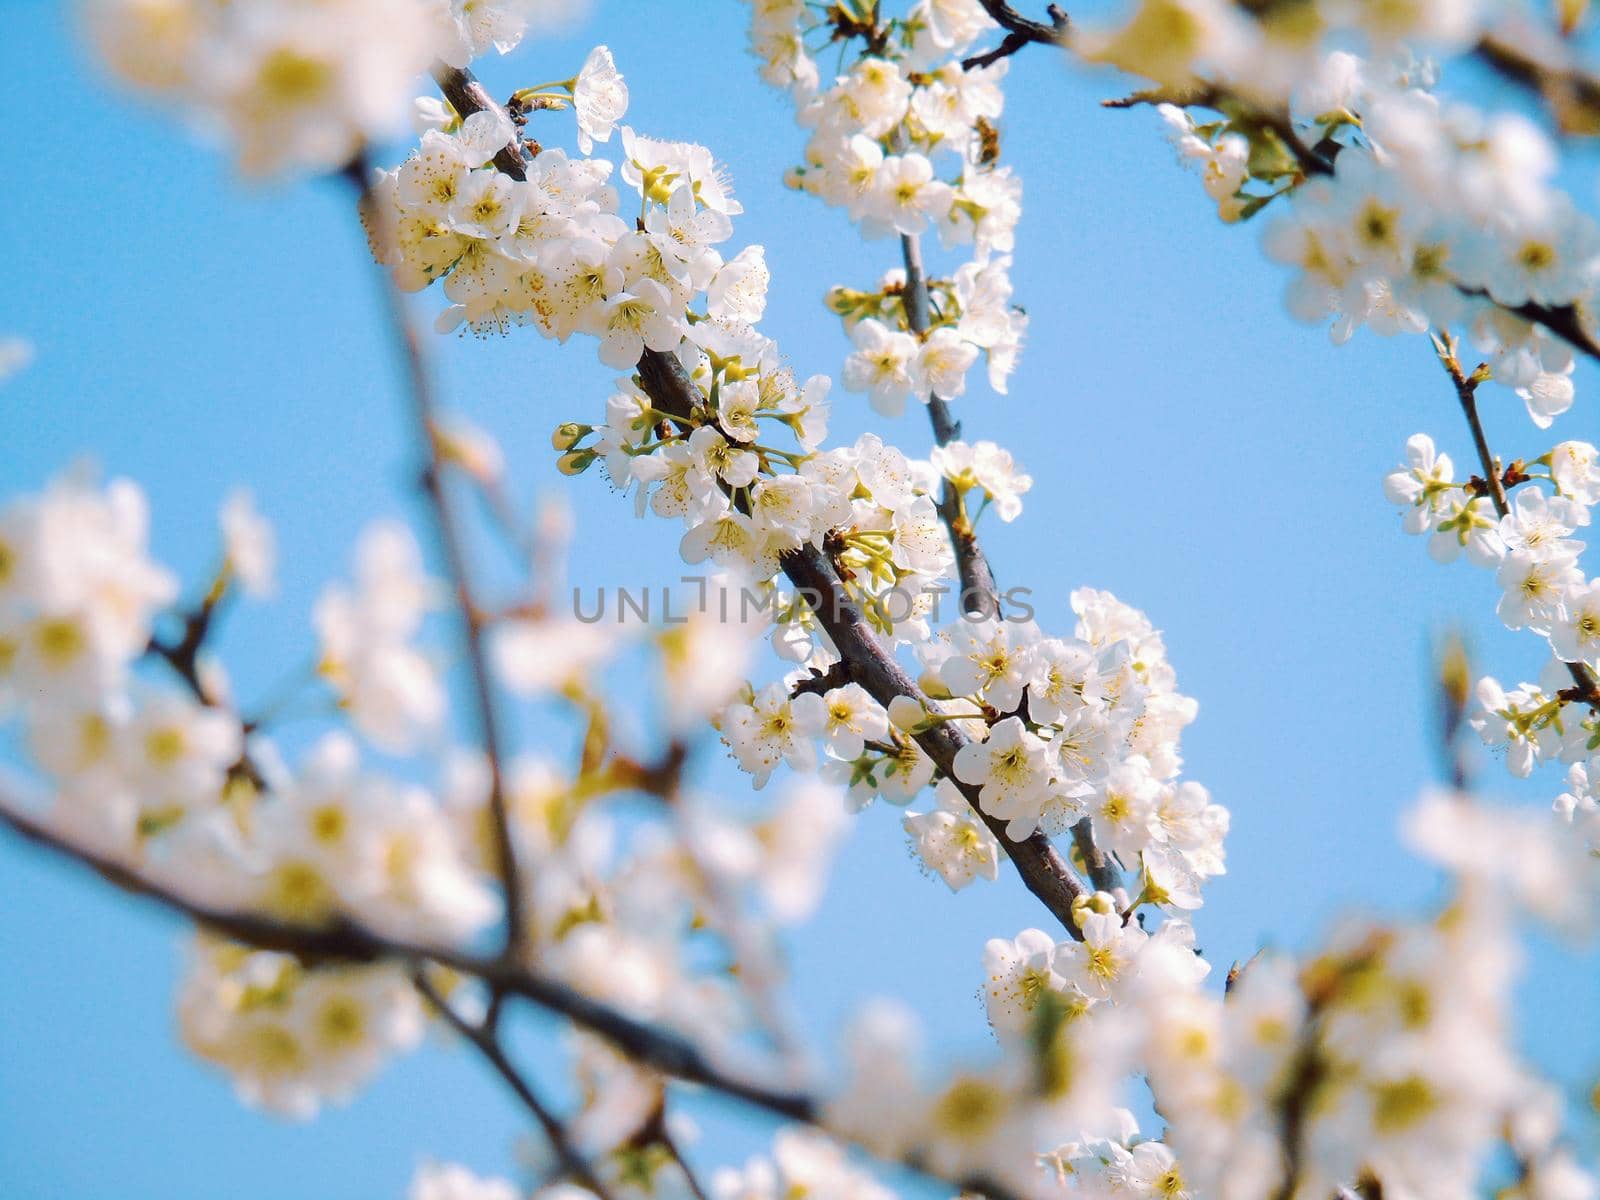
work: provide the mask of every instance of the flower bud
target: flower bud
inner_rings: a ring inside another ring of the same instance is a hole
[[[460,469],[485,484],[493,484],[503,475],[504,461],[500,448],[486,432],[457,417],[449,416],[435,423],[432,431],[437,454],[442,461]]]
[[[896,728],[909,733],[922,724],[925,716],[923,705],[911,696],[901,695],[892,699],[888,706],[888,716],[891,722]]]
[[[562,474],[572,476],[580,474],[587,470],[595,460],[596,456],[591,450],[575,450],[561,456],[557,465]]]
[[[1072,903],[1071,913],[1075,924],[1082,929],[1089,915],[1110,915],[1118,911],[1114,897],[1110,893],[1099,891],[1092,894],[1079,895]]]
[[[557,427],[552,436],[552,446],[555,450],[562,451],[569,450],[573,445],[591,432],[593,427],[588,425],[572,422],[566,422]]]

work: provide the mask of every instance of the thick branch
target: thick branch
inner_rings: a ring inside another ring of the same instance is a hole
[[[477,112],[501,107],[469,69],[449,67],[437,62],[432,69],[433,76],[445,98],[463,119]],[[519,180],[526,179],[526,166],[520,145],[514,141],[496,152],[493,161],[501,172]]]
[[[809,544],[782,557],[783,571],[811,602],[815,613],[857,682],[885,708],[899,696],[924,699],[913,681],[883,647],[868,623],[846,594],[833,567],[821,551]],[[949,723],[940,723],[915,737],[919,746],[956,785],[1008,853],[1025,885],[1077,940],[1083,936],[1072,915],[1072,902],[1088,889],[1043,833],[1037,831],[1024,840],[1015,842],[1006,835],[1006,822],[985,812],[979,801],[978,788],[955,779],[953,759],[969,740]]]

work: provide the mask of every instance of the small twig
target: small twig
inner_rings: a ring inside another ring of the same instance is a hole
[[[199,673],[199,658],[228,591],[220,578],[195,608],[183,615],[183,630],[175,642],[152,636],[146,651],[165,661],[201,702],[208,705],[214,703]]]
[[[479,740],[489,775],[489,807],[494,833],[498,872],[503,889],[506,919],[505,957],[513,960],[523,953],[526,933],[521,882],[505,791],[499,718],[484,639],[484,615],[474,600],[462,526],[445,483],[436,434],[438,411],[431,374],[421,342],[390,271],[380,263],[376,269],[393,337],[405,370],[417,438],[426,458],[420,476],[449,574],[463,630],[463,640],[472,683],[472,696]],[[388,218],[373,194],[370,167],[363,154],[345,172],[358,189],[361,208],[375,227]],[[380,231],[379,244],[387,244],[387,236]]]
[[[215,621],[227,596],[226,574],[221,574],[198,606],[183,616],[183,629],[177,640],[172,642],[153,635],[144,652],[165,662],[201,704],[213,708],[222,708],[206,687],[200,672],[200,655],[213,630]],[[259,767],[246,750],[242,750],[237,761],[229,767],[229,777],[245,779],[258,790],[265,787],[265,779]],[[255,725],[240,717],[240,724],[245,734],[251,733]]]
[[[1457,355],[1458,343],[1448,331],[1443,331],[1432,340],[1440,361],[1455,386],[1458,401],[1466,418],[1485,477],[1487,489],[1497,514],[1502,517],[1508,514],[1509,508],[1502,481],[1499,461],[1491,452],[1476,404],[1476,392],[1479,385],[1490,377],[1487,364],[1480,363],[1470,376],[1463,371]]]
[[[844,686],[852,680],[848,666],[842,660],[821,671],[813,670],[808,676],[795,683],[790,690],[791,698],[808,693],[824,695],[828,692]]]
[[[1002,0],[979,0],[982,6],[991,19],[1008,32],[995,49],[968,57],[961,62],[962,70],[972,70],[988,66],[1014,54],[1030,44],[1063,46],[1070,33],[1070,22],[1066,13],[1056,4],[1050,4],[1046,11],[1050,19],[1049,24],[1025,17]]]
[[[499,1074],[539,1124],[567,1175],[582,1184],[602,1200],[613,1200],[613,1196],[590,1162],[574,1143],[566,1127],[538,1095],[505,1053],[498,1036],[491,1027],[467,1022],[439,992],[428,978],[425,969],[418,968],[411,973],[414,986],[454,1031],[473,1045]]]
[[[1238,94],[1208,81],[1196,79],[1185,85],[1144,89],[1122,97],[1101,101],[1101,107],[1122,110],[1147,105],[1171,104],[1179,108],[1199,107],[1210,108],[1271,131],[1294,158],[1302,174],[1308,177],[1333,174],[1334,164],[1316,149],[1307,145],[1296,129],[1288,110],[1263,108]]]
[[[979,545],[960,492],[949,479],[944,479],[937,508],[952,540],[961,592],[959,602],[964,613],[993,619],[999,615],[998,590],[989,564]],[[900,296],[911,333],[925,337],[930,327],[928,287],[921,259],[920,240],[916,235],[901,235],[901,248],[906,280]],[[930,394],[928,405],[929,417],[937,444],[942,447],[961,437],[961,425],[951,414],[947,401],[935,394]]]
[[[1482,468],[1489,496],[1497,514],[1503,519],[1509,512],[1499,460],[1491,451],[1477,408],[1476,391],[1480,384],[1490,378],[1489,365],[1480,363],[1469,376],[1463,371],[1457,355],[1458,341],[1446,330],[1432,340],[1440,361],[1455,386],[1459,404],[1467,421]],[[1576,685],[1577,693],[1574,699],[1579,699],[1600,713],[1600,687],[1593,672],[1585,663],[1570,662],[1565,664]]]

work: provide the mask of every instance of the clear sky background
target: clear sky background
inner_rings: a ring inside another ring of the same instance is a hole
[[[1091,584],[1149,611],[1201,716],[1185,737],[1187,771],[1233,811],[1228,868],[1197,919],[1201,943],[1218,972],[1264,945],[1302,947],[1346,907],[1402,911],[1432,898],[1437,881],[1397,846],[1397,815],[1434,776],[1426,677],[1429,637],[1458,623],[1468,630],[1482,668],[1514,681],[1537,670],[1538,643],[1494,629],[1492,579],[1466,566],[1434,567],[1382,498],[1379,483],[1412,432],[1429,429],[1464,464],[1471,449],[1450,389],[1424,340],[1359,338],[1343,350],[1284,315],[1281,272],[1260,259],[1256,230],[1224,228],[1166,147],[1154,114],[1099,109],[1119,84],[1034,51],[1017,59],[1008,82],[1003,151],[1027,187],[1013,279],[1033,330],[1008,398],[978,386],[958,406],[969,436],[1009,445],[1037,479],[1021,520],[981,529],[1002,586],[1030,586],[1046,628],[1070,630],[1069,591]],[[349,195],[329,181],[250,191],[232,180],[226,159],[101,82],[75,42],[66,5],[9,0],[0,19],[0,75],[9,81],[0,206],[7,232],[0,329],[34,341],[37,363],[0,392],[0,495],[32,488],[85,454],[149,489],[157,553],[194,580],[214,560],[216,507],[233,484],[248,484],[280,529],[280,596],[233,614],[224,650],[244,696],[310,651],[309,609],[322,582],[344,570],[358,528],[374,514],[415,515],[405,485],[412,449]],[[10,1200],[173,1200],[396,1197],[425,1156],[510,1171],[523,1119],[472,1057],[436,1044],[388,1069],[352,1106],[295,1126],[241,1109],[224,1079],[178,1047],[170,1003],[180,962],[180,926],[0,837],[0,1195]],[[591,44],[608,42],[631,87],[630,122],[646,133],[707,143],[730,168],[746,207],[733,244],[764,243],[774,282],[765,326],[802,373],[837,373],[848,343],[820,299],[830,284],[868,285],[896,259],[893,242],[862,244],[840,214],[779,185],[803,144],[785,98],[761,85],[743,51],[744,8],[728,0],[609,0],[571,37],[534,43],[483,70],[495,93],[572,73]],[[894,809],[860,817],[821,912],[792,942],[797,1008],[808,1033],[830,1040],[858,996],[894,994],[921,1012],[940,1054],[982,1056],[990,1045],[977,992],[983,940],[1047,921],[1012,876],[954,897],[909,861]],[[436,339],[446,397],[502,438],[524,497],[563,488],[580,517],[571,578],[587,587],[670,583],[680,572],[673,527],[635,520],[598,478],[559,479],[546,440],[558,421],[597,419],[612,377],[583,342],[562,349],[525,331],[503,340]],[[1583,1089],[1600,1067],[1595,964],[1544,950],[1530,962],[1522,1036],[1528,1052]],[[726,1107],[698,1102],[704,1164],[744,1156],[767,1136]],[[915,454],[930,444],[921,410],[885,425],[855,396],[835,390],[835,439],[874,427]],[[1492,442],[1509,456],[1547,447],[1511,394],[1491,387],[1483,399]],[[1554,432],[1597,441],[1587,366],[1578,404]],[[1512,789],[1500,763],[1482,758],[1482,779],[1541,806],[1560,786]],[[743,788],[712,750],[705,781]],[[571,144],[559,116],[535,131],[552,144]]]

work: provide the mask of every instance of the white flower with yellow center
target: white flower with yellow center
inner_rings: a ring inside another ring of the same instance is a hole
[[[826,714],[823,734],[829,751],[842,760],[853,760],[862,754],[866,740],[882,740],[887,735],[888,719],[885,710],[858,684],[853,682],[829,691],[823,695]]]
[[[623,77],[607,47],[599,45],[591,51],[571,88],[578,129],[579,150],[585,155],[592,153],[594,143],[609,141],[614,128],[626,114],[630,97]]]
[[[1025,838],[1037,828],[1049,781],[1046,744],[1028,730],[1019,717],[1010,717],[993,726],[986,741],[969,743],[958,752],[953,763],[954,775],[963,783],[980,787],[980,801],[986,813],[1008,821],[1007,836],[1016,841]]]
[[[779,763],[786,762],[795,770],[811,770],[816,762],[814,739],[824,728],[826,712],[822,698],[814,693],[803,693],[791,698],[786,687],[780,682],[768,686],[747,705],[737,705],[730,708],[723,722],[724,738],[742,767],[754,776],[757,786],[762,786]]]
[[[1024,929],[1014,940],[995,938],[986,943],[983,959],[985,997],[990,1023],[1002,1034],[1025,1034],[1030,1028],[1040,1002],[1048,995],[1064,990],[1066,980],[1054,967],[1057,945],[1054,939],[1039,929]]]

